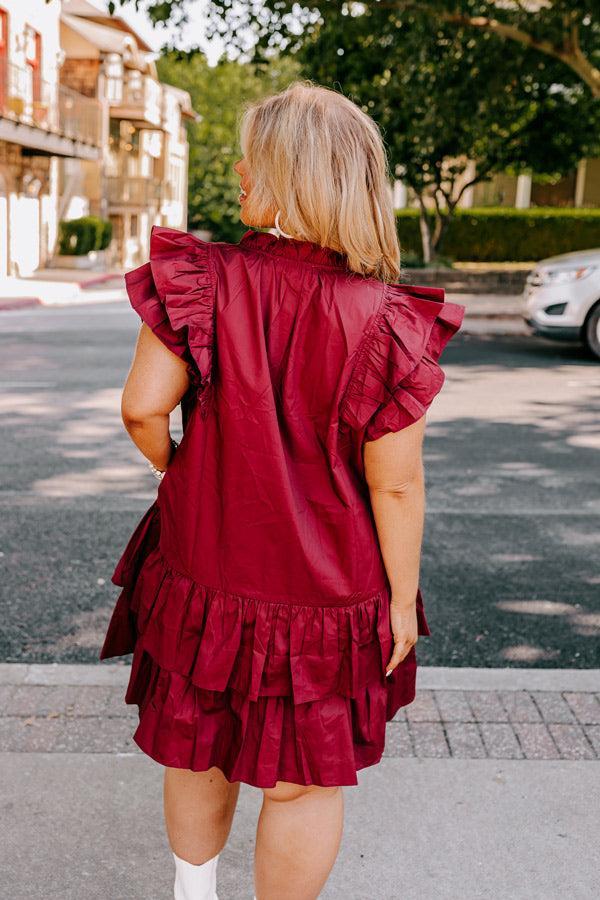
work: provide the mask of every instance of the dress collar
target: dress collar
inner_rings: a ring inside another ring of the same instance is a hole
[[[266,252],[270,254],[308,262],[313,264],[348,269],[345,255],[331,248],[321,246],[313,242],[278,236],[274,232],[249,229],[243,234],[239,242],[240,247]]]

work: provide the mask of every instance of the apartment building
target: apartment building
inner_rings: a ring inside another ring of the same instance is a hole
[[[58,219],[60,161],[75,161],[98,167],[101,156],[101,110],[98,101],[60,83],[59,73],[63,58],[59,37],[60,1],[56,0],[0,0],[0,278],[9,275],[28,275],[48,262],[55,247]]]
[[[82,160],[64,160],[60,167],[61,218],[68,219],[90,213],[109,218],[113,224],[112,264],[129,269],[148,257],[151,227],[156,224],[185,229],[187,225],[187,191],[188,145],[185,121],[195,117],[188,93],[159,81],[155,63],[156,55],[138,34],[121,18],[109,15],[89,0],[63,0],[60,21],[60,40],[64,58],[60,74],[61,84],[98,101],[102,108],[102,163]]]
[[[588,158],[580,160],[576,168],[554,183],[538,181],[529,173],[518,176],[505,174],[497,175],[489,181],[475,186],[470,205],[477,206],[493,205],[526,208],[533,206],[551,206],[567,208],[600,207],[600,158]]]

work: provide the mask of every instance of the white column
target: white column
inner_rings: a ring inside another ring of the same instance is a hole
[[[522,209],[530,208],[531,195],[532,177],[530,173],[523,173],[518,176],[517,179],[515,203],[515,208]]]
[[[408,194],[406,185],[401,180],[395,180],[393,186],[393,201],[394,209],[402,209],[407,207],[407,196]]]

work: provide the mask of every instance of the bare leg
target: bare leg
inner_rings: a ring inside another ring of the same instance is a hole
[[[164,778],[164,812],[166,828],[171,850],[180,858],[195,865],[203,864],[221,851],[227,840],[236,806],[240,786],[239,782],[230,783],[219,769],[213,768],[205,772],[193,772],[189,770],[165,767]]]
[[[254,868],[256,897],[260,900],[316,900],[334,864],[340,845],[343,827],[343,792],[341,787],[302,786],[279,781],[275,788],[263,790],[263,803],[258,822]]]

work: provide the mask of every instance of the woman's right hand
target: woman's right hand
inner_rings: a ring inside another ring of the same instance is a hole
[[[390,622],[394,640],[394,648],[392,656],[386,668],[386,676],[389,676],[398,665],[408,654],[418,640],[418,628],[416,602],[408,606],[396,602],[392,599],[390,606]]]

